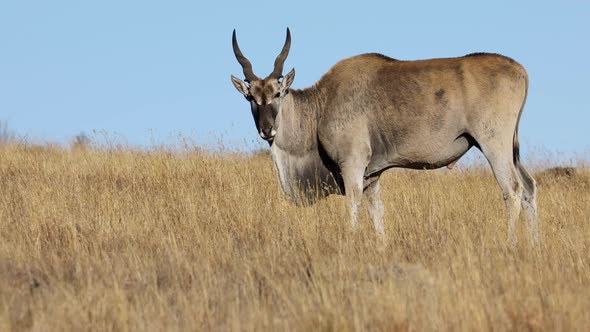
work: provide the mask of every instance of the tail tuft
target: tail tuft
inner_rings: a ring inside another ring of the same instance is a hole
[[[518,138],[518,126],[515,130],[513,141],[513,161],[514,165],[516,165],[520,163],[519,141]]]

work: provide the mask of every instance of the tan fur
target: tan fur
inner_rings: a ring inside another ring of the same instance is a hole
[[[300,191],[317,191],[322,185],[309,185],[314,179],[314,174],[322,174],[321,179],[328,178],[331,186],[338,185],[340,193],[345,192],[350,201],[352,225],[356,229],[358,212],[363,192],[370,198],[369,208],[378,233],[384,234],[378,180],[384,170],[394,167],[429,169],[447,166],[451,169],[459,158],[473,146],[480,148],[491,165],[506,202],[509,224],[509,243],[516,243],[514,224],[519,215],[521,203],[530,212],[529,224],[533,241],[537,240],[536,217],[536,184],[519,161],[517,127],[528,89],[528,77],[524,68],[512,59],[496,54],[475,54],[462,57],[413,61],[398,61],[379,54],[365,54],[343,60],[336,64],[312,87],[302,90],[288,90],[290,83],[282,88],[289,93],[279,94],[282,83],[272,78],[251,82],[250,91],[252,99],[264,101],[274,95],[272,105],[277,112],[273,127],[277,133],[270,142],[283,190],[291,196]],[[339,190],[327,190],[321,196]]]

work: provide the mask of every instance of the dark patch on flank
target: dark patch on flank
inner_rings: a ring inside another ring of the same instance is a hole
[[[448,105],[448,98],[446,98],[445,93],[446,93],[445,89],[441,88],[434,93],[435,97],[435,102],[436,102],[444,108],[446,108]]]

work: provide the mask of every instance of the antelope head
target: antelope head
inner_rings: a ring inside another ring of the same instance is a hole
[[[254,74],[251,63],[242,53],[238,45],[235,29],[232,38],[233,50],[236,58],[242,67],[245,78],[246,79],[242,80],[232,75],[231,80],[236,89],[250,102],[252,113],[259,135],[271,144],[277,131],[277,126],[276,119],[281,107],[282,100],[289,92],[289,88],[294,79],[295,73],[294,68],[284,76],[282,74],[284,64],[289,52],[291,41],[289,29],[287,27],[287,33],[285,42],[281,52],[277,57],[274,64],[274,71],[263,80]]]

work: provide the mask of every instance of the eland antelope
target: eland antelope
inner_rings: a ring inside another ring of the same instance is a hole
[[[509,244],[516,244],[515,224],[523,207],[527,212],[526,217],[533,243],[538,241],[536,214],[536,183],[521,163],[519,156],[518,125],[527,95],[528,77],[524,68],[514,60],[498,54],[476,53],[461,57],[410,61],[396,60],[380,54],[363,54],[345,59],[337,63],[312,86],[301,90],[290,88],[295,76],[294,68],[283,76],[283,66],[290,50],[291,38],[288,28],[286,41],[274,64],[274,70],[265,79],[255,76],[250,62],[242,53],[237,42],[235,29],[232,37],[233,51],[243,70],[244,80],[231,76],[232,84],[249,102],[259,136],[268,142],[282,191],[296,202],[310,202],[333,193],[346,195],[349,202],[352,227],[358,229],[358,211],[364,194],[369,215],[379,236],[384,236],[384,209],[381,197],[379,180],[383,171],[391,168],[434,169],[446,166],[450,167],[474,145],[487,157],[502,192],[507,211]]]

